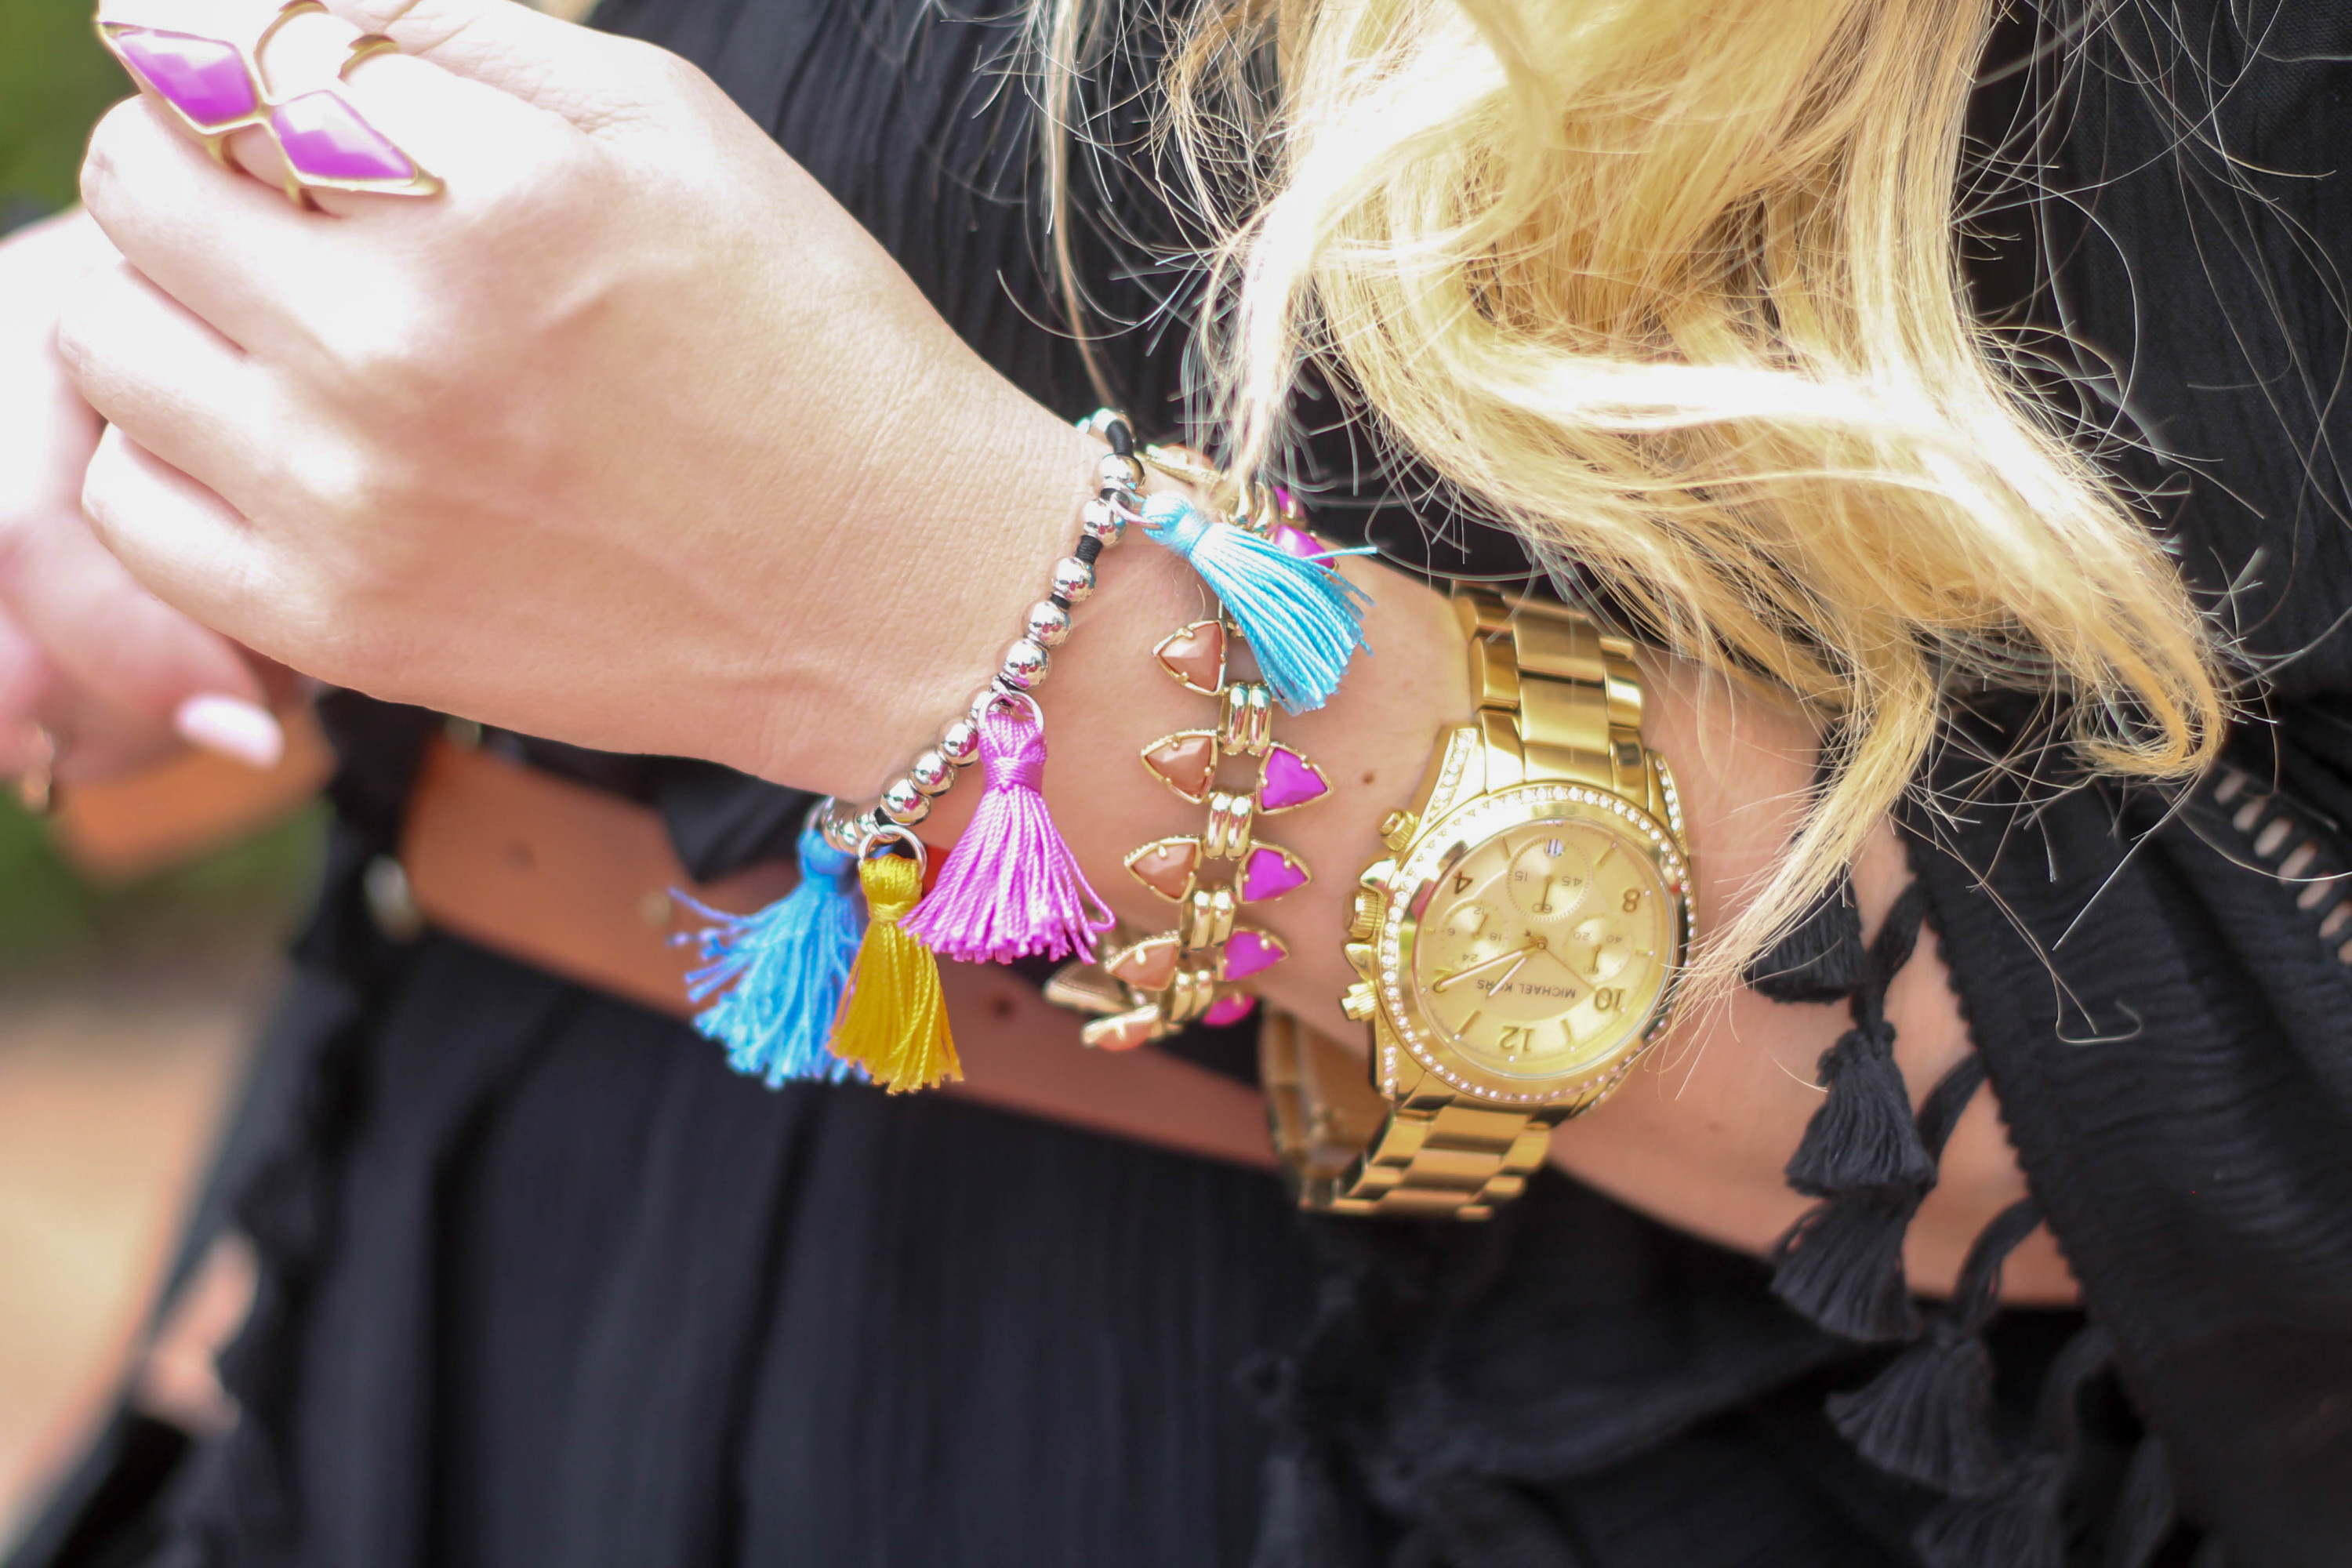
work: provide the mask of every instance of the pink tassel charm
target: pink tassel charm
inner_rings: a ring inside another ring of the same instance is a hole
[[[1096,933],[1110,930],[1114,918],[1080,873],[1074,856],[1055,827],[1040,790],[1046,752],[1042,713],[1033,700],[1024,697],[993,702],[980,719],[980,753],[988,788],[931,891],[902,925],[941,956],[962,962],[1007,962],[1034,953],[1058,960],[1073,954],[1092,963]]]

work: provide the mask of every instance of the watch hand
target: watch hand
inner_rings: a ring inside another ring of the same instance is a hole
[[[1524,960],[1525,956],[1542,948],[1542,942],[1535,938],[1520,947],[1507,951],[1494,957],[1441,977],[1434,981],[1432,986],[1433,992],[1442,992],[1457,983],[1513,959]]]
[[[1594,977],[1591,974],[1579,971],[1576,965],[1558,951],[1548,946],[1541,951],[1574,979],[1591,980]]]

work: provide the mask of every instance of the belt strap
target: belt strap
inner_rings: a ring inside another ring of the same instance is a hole
[[[429,745],[405,824],[400,856],[411,900],[427,921],[492,950],[676,1017],[692,1013],[682,979],[692,954],[671,940],[693,923],[670,896],[675,889],[730,913],[752,910],[790,889],[790,869],[767,866],[705,886],[688,878],[656,813],[633,802],[437,737]],[[1051,1005],[1018,977],[994,966],[940,963],[942,981],[965,1077],[946,1092],[1019,1113],[1222,1162],[1273,1169],[1263,1100],[1242,1085],[1160,1051],[1100,1052],[1080,1044],[1078,1018]]]

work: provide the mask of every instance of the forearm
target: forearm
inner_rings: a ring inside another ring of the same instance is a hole
[[[1763,1252],[1808,1206],[1780,1173],[1821,1099],[1816,1062],[1848,1025],[1843,1007],[1782,1005],[1746,991],[1685,1012],[1618,1097],[1554,1136],[1555,1163],[1667,1222],[1750,1252]],[[1307,860],[1315,879],[1250,916],[1284,941],[1292,955],[1258,983],[1268,1000],[1342,1040],[1362,1035],[1338,1013],[1338,997],[1353,978],[1339,947],[1358,869],[1384,853],[1375,830],[1384,814],[1409,802],[1439,732],[1470,715],[1467,669],[1454,620],[1441,594],[1392,572],[1352,561],[1341,567],[1371,594],[1368,643],[1333,703],[1318,712],[1278,721],[1277,735],[1320,763],[1334,787],[1326,801],[1262,825],[1265,835]],[[1170,680],[1150,656],[1167,632],[1212,612],[1205,592],[1181,561],[1131,534],[1103,558],[1097,584],[1040,696],[1050,724],[1046,794],[1089,879],[1135,930],[1167,929],[1173,913],[1123,870],[1124,854],[1152,838],[1199,832],[1201,810],[1173,796],[1138,761],[1160,735],[1209,723],[1210,703]],[[1645,740],[1664,754],[1681,784],[1693,845],[1702,929],[1721,929],[1789,843],[1814,770],[1817,735],[1794,707],[1661,657],[1645,659]],[[1037,410],[1013,450],[1053,454],[1055,479],[1013,475],[1010,463],[976,453],[961,494],[997,496],[1024,559],[997,561],[1003,582],[950,584],[960,602],[982,602],[988,628],[927,710],[911,711],[862,763],[856,794],[867,794],[981,687],[1038,590],[1046,564],[1064,552],[1100,444]],[[1987,1092],[1965,1117],[1944,1159],[1944,1181],[1912,1226],[1908,1255],[1918,1289],[1946,1289],[1982,1223],[2025,1191]],[[1889,995],[1900,1063],[1917,1101],[1969,1047],[1932,941],[1900,974]],[[1898,841],[1883,828],[1855,868],[1857,897],[1872,931],[1909,877]],[[2040,1237],[2011,1258],[2008,1294],[2021,1300],[2064,1300],[2073,1289],[2053,1248]],[[979,797],[970,783],[948,795],[923,831],[933,843],[950,843]],[[878,667],[869,705],[890,707]]]

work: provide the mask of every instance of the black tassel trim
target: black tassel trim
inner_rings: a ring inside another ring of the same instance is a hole
[[[1746,984],[1773,1002],[1827,1004],[1848,996],[1865,981],[1868,962],[1859,912],[1854,901],[1850,879],[1843,872],[1779,942],[1752,961],[1743,977]]]
[[[1800,1145],[1784,1168],[1786,1180],[1796,1191],[1820,1199],[1865,1189],[1923,1193],[1934,1184],[1937,1170],[1918,1134],[1903,1074],[1893,1058],[1894,1029],[1883,1022],[1849,1030],[1819,1061],[1819,1079],[1830,1092],[1808,1123]]]
[[[1989,1491],[2001,1476],[2005,1460],[1990,1429],[1993,1376],[1991,1359],[1983,1341],[1938,1316],[1921,1342],[1898,1355],[1873,1382],[1857,1391],[1832,1395],[1825,1405],[1832,1422],[1865,1458],[1888,1472],[1950,1494],[1970,1496]]]
[[[1828,1201],[1807,1213],[1776,1246],[1771,1258],[1775,1270],[1770,1289],[1775,1296],[1822,1327],[1849,1339],[1865,1342],[1892,1342],[1909,1339],[1920,1331],[1921,1321],[1908,1292],[1901,1255],[1906,1231],[1919,1201],[1916,1195],[1891,1200],[1874,1194]]]
[[[2001,1268],[2008,1255],[2042,1222],[2040,1207],[2029,1197],[2000,1212],[1977,1238],[1960,1272],[1952,1300],[1934,1320],[1922,1342],[1901,1354],[1864,1388],[1829,1398],[1828,1415],[1862,1455],[1881,1468],[1952,1495],[1969,1497],[1988,1493],[2002,1477],[2003,1458],[1990,1426],[1993,1365],[1979,1333],[1997,1305]]]
[[[2038,1402],[2033,1443],[1985,1496],[1953,1499],[1934,1510],[1913,1533],[1913,1544],[1927,1568],[2065,1568],[2065,1536],[2061,1507],[2081,1434],[2077,1403],[2084,1384],[2111,1363],[2112,1345],[2105,1331],[2095,1324],[2075,1334],[2060,1352],[2046,1378]]]
[[[1830,1091],[1784,1171],[1795,1190],[1819,1198],[1877,1188],[1890,1201],[1933,1187],[1936,1164],[1921,1140],[1911,1111],[1909,1093],[1893,1055],[1895,1033],[1884,1016],[1886,987],[1914,951],[1925,912],[1925,892],[1916,881],[1897,898],[1868,951],[1858,980],[1847,992],[1854,1025],[1819,1061],[1818,1080]]]
[[[2105,1568],[2147,1568],[2172,1532],[2178,1518],[2168,1451],[2161,1438],[2151,1434],[2141,1440],[2128,1467],[2116,1507]]]
[[[1915,1337],[1923,1324],[1911,1301],[1902,1265],[1902,1243],[1909,1223],[1933,1180],[1913,1188],[1875,1187],[1843,1193],[1809,1211],[1775,1247],[1771,1259],[1776,1268],[1771,1289],[1778,1298],[1832,1332],[1864,1342],[1894,1342]],[[1972,1053],[1940,1080],[1916,1118],[1916,1131],[1932,1170],[1962,1111],[1984,1081],[1983,1065]]]
[[[1914,1534],[1912,1542],[1927,1568],[2066,1568],[2058,1510],[2067,1468],[2065,1458],[2053,1454],[2033,1454],[2014,1465],[1999,1488],[1983,1498],[1954,1500],[1934,1509]]]

